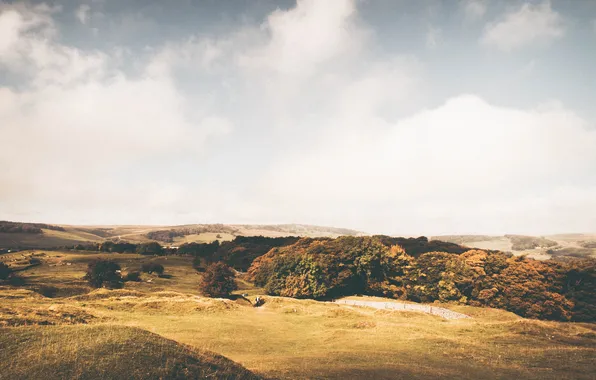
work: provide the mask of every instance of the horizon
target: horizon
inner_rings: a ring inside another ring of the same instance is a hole
[[[514,232],[507,232],[502,234],[488,233],[465,233],[443,234],[411,233],[383,233],[371,231],[366,231],[343,227],[341,226],[319,225],[300,223],[209,223],[196,223],[174,224],[79,224],[59,223],[43,221],[32,221],[0,220],[0,222],[43,224],[59,226],[86,228],[97,227],[95,228],[128,227],[138,227],[173,228],[189,226],[214,225],[233,226],[264,227],[289,226],[299,226],[349,230],[366,236],[383,235],[395,237],[414,238],[420,237],[435,238],[439,238],[443,236],[489,236],[498,237],[510,235],[516,236],[553,236],[576,235],[595,235],[596,231],[568,232],[563,231],[550,234],[526,234]]]
[[[596,2],[570,2],[559,0],[476,0],[407,2],[350,0],[324,1],[204,1],[175,3],[120,1],[0,1],[0,140],[6,142],[0,151],[0,220],[80,226],[169,226],[193,224],[262,225],[296,224],[342,228],[394,236],[590,234],[596,232],[596,81]]]

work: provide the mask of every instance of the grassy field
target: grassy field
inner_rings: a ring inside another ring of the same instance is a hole
[[[510,237],[504,236],[464,235],[433,236],[432,239],[442,240],[480,249],[491,250],[497,250],[505,252],[511,252],[516,255],[524,255],[541,260],[549,259],[555,256],[596,257],[596,248],[587,248],[583,247],[582,243],[589,242],[596,242],[596,234],[559,234],[555,235],[544,236],[544,238],[554,241],[557,245],[554,247],[539,247],[532,249],[515,250]],[[555,254],[551,256],[549,249],[553,250]]]
[[[182,228],[197,229],[208,227],[210,232],[203,232],[174,237],[172,242],[166,242],[170,245],[179,245],[185,243],[195,242],[204,243],[216,240],[225,241],[232,240],[237,236],[252,236],[283,237],[291,235],[296,236],[321,237],[337,237],[344,233],[359,235],[364,234],[357,231],[327,227],[304,225],[196,225],[172,226],[125,225],[108,226],[110,225],[84,226],[61,225],[66,231],[42,229],[43,233],[39,234],[27,233],[0,233],[0,248],[12,249],[17,248],[24,249],[49,248],[54,247],[73,246],[80,243],[95,243],[110,240],[121,240],[133,243],[141,243],[153,241],[146,236],[149,232]]]
[[[564,323],[527,320],[505,311],[453,305],[440,305],[470,315],[470,319],[448,321],[437,317],[419,313],[378,310],[319,302],[265,296],[266,304],[256,309],[246,300],[226,300],[201,297],[197,291],[200,276],[191,268],[189,257],[153,258],[130,254],[105,254],[58,252],[31,251],[0,256],[11,265],[18,265],[32,253],[42,259],[42,265],[20,272],[27,284],[20,288],[0,287],[0,324],[4,325],[0,346],[1,377],[3,373],[15,374],[9,378],[35,377],[42,366],[49,366],[55,372],[84,377],[73,347],[83,347],[89,374],[103,374],[107,368],[124,366],[104,347],[111,347],[130,363],[132,373],[150,362],[162,363],[165,356],[186,364],[202,352],[213,359],[213,352],[222,355],[267,378],[295,379],[299,378],[320,379],[372,378],[379,379],[503,379],[595,379],[596,326],[592,324]],[[92,290],[81,279],[89,260],[107,256],[119,261],[125,272],[136,268],[146,261],[155,260],[165,265],[167,278],[144,274],[142,283],[127,283],[123,290]],[[263,292],[239,278],[240,289],[236,293],[248,293],[250,299]],[[48,288],[56,288],[51,298],[39,294]],[[40,359],[38,367],[30,368],[30,361]],[[134,341],[133,336],[146,343],[121,344]],[[145,349],[147,345],[167,348]]]

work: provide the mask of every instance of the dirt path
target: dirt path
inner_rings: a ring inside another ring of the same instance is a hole
[[[464,314],[455,312],[444,308],[429,305],[394,302],[383,302],[367,301],[344,299],[339,300],[335,300],[334,303],[346,305],[371,307],[377,309],[398,310],[420,312],[439,316],[449,320],[456,319],[471,318]]]

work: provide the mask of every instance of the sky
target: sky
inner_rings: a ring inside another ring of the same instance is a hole
[[[169,1],[113,0],[0,2],[0,219],[63,224],[157,224],[219,223],[258,224],[291,223],[326,225],[394,235],[485,234],[546,234],[596,231],[596,1],[586,0],[454,0],[450,1],[350,0],[249,1],[245,0],[189,0]]]

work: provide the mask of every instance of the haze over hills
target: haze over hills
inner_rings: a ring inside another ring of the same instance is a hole
[[[139,243],[151,241],[157,241],[163,244],[172,245],[193,242],[210,242],[216,240],[224,241],[233,239],[237,236],[254,236],[277,237],[291,236],[312,237],[336,237],[344,235],[355,236],[363,236],[368,234],[363,232],[350,229],[297,224],[261,225],[231,224],[194,224],[167,226],[141,225],[97,225],[93,226],[57,225],[41,225],[33,223],[0,222],[0,226],[26,226],[9,229],[9,227],[0,228],[0,248],[47,248],[72,245],[82,243],[94,243],[109,240],[118,240]]]
[[[248,224],[193,224],[166,226],[162,225],[97,225],[93,226],[57,225],[30,223],[0,222],[0,239],[0,249],[52,248],[87,243],[100,243],[107,240],[140,243],[156,241],[163,245],[172,246],[194,242],[229,241],[238,236],[250,236],[283,237],[288,236],[311,237],[366,236],[375,234],[344,228],[330,227],[300,224],[274,224],[270,225]],[[451,235],[429,236],[429,239],[454,243],[473,248],[502,251],[542,259],[567,256],[576,257],[596,257],[596,233],[594,234],[564,234],[541,236],[533,236],[509,234],[505,235]],[[10,231],[6,226],[11,224],[25,226],[25,231],[17,230]]]

